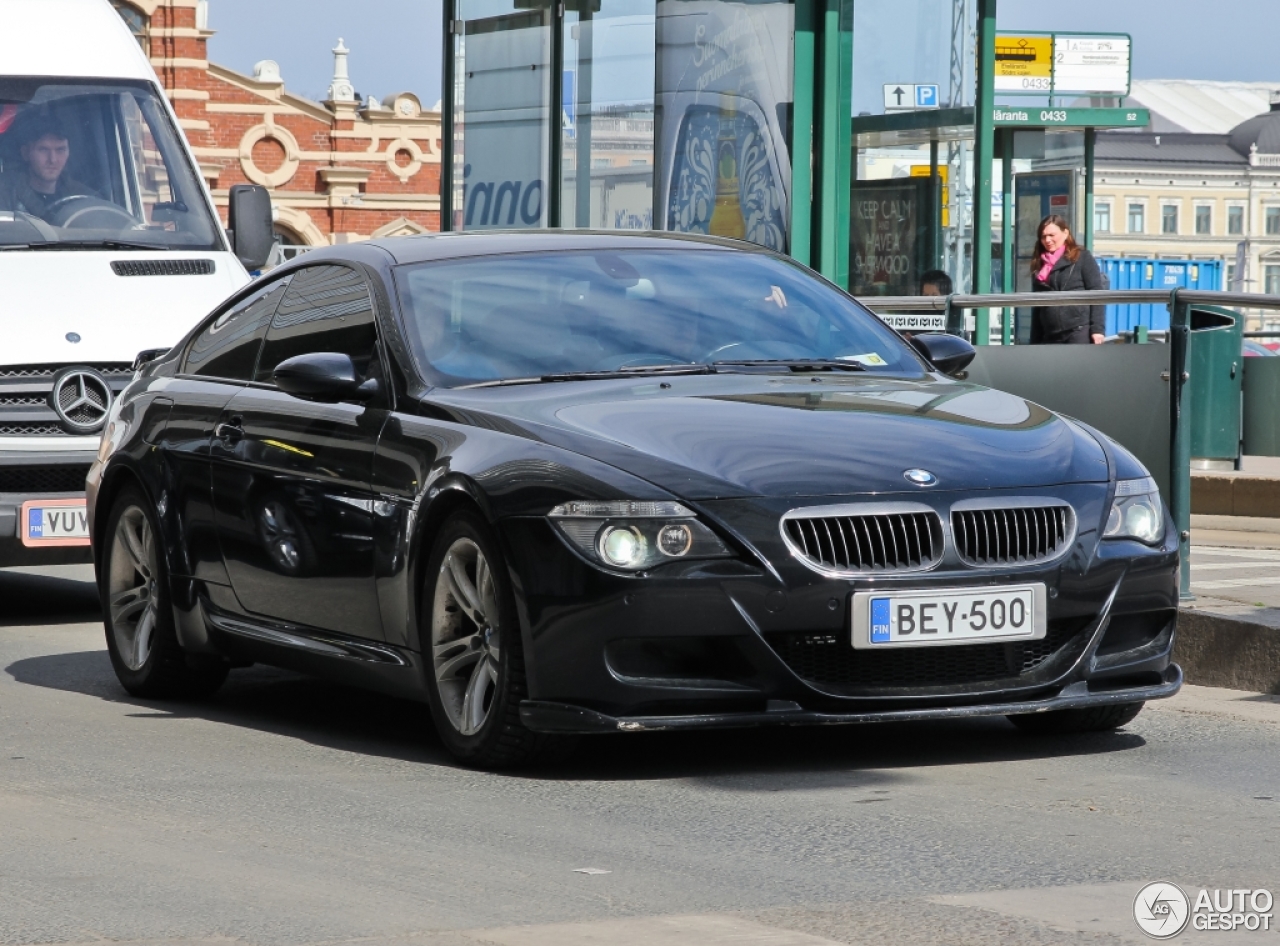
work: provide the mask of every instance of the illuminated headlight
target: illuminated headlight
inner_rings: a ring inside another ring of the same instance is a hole
[[[562,534],[578,549],[592,559],[608,567],[628,571],[639,571],[679,559],[700,559],[729,557],[733,554],[719,537],[699,521],[691,510],[679,503],[667,501],[577,501],[556,506],[548,515]]]
[[[1148,476],[1143,478],[1118,481],[1115,495],[1104,534],[1104,538],[1119,538],[1136,539],[1147,544],[1156,544],[1164,535],[1164,513],[1162,503],[1154,480]]]

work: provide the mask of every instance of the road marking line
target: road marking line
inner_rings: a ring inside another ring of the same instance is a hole
[[[1206,555],[1245,558],[1260,561],[1280,561],[1280,551],[1274,551],[1254,549],[1242,549],[1200,546],[1193,546],[1191,550],[1193,564],[1197,555]]]
[[[1192,588],[1204,590],[1223,589],[1250,586],[1269,586],[1280,585],[1280,577],[1268,578],[1252,577],[1246,578],[1201,582],[1192,581]]]
[[[689,916],[664,916],[459,931],[469,938],[499,946],[839,946],[834,941],[804,933],[768,926],[738,917],[722,915],[693,915]]]
[[[1269,562],[1235,562],[1202,564],[1192,563],[1193,576],[1196,572],[1210,570],[1224,570],[1246,568],[1275,568],[1280,567],[1280,562],[1267,561]]]

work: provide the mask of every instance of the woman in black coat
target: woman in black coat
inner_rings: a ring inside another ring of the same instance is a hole
[[[1105,286],[1100,270],[1093,256],[1074,241],[1064,217],[1054,214],[1041,221],[1038,230],[1038,239],[1031,266],[1033,292],[1055,292],[1081,290],[1103,290]],[[1033,308],[1031,344],[1101,344],[1105,336],[1105,305],[1074,305]]]

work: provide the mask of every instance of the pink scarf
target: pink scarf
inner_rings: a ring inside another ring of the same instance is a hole
[[[1065,252],[1066,248],[1065,243],[1058,247],[1053,253],[1040,256],[1043,264],[1037,275],[1037,279],[1043,283],[1047,283],[1050,274],[1057,262],[1061,259]]]

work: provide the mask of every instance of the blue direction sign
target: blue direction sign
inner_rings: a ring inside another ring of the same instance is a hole
[[[939,86],[935,84],[917,84],[915,87],[915,104],[916,108],[920,109],[939,108]]]

